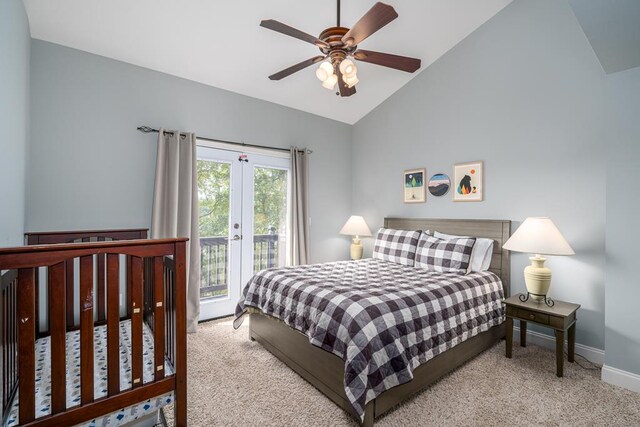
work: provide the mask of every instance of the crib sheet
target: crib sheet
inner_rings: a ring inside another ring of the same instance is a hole
[[[36,369],[35,387],[36,393],[36,418],[51,414],[50,336],[35,340]],[[80,425],[88,427],[116,426],[130,422],[150,414],[162,407],[173,402],[173,391],[95,419]],[[80,405],[80,339],[79,330],[66,333],[66,397],[67,409]],[[107,396],[107,328],[105,324],[94,328],[94,399]],[[131,389],[131,320],[120,321],[120,391]],[[143,383],[152,382],[154,377],[154,349],[153,334],[145,324],[143,330]],[[4,426],[17,426],[19,421],[18,414],[19,400],[17,395]],[[165,361],[165,376],[174,374],[170,364]]]

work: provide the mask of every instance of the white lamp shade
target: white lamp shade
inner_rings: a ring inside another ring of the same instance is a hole
[[[359,81],[359,80],[356,74],[351,77],[345,77],[344,80],[345,84],[350,88],[356,85]]]
[[[333,89],[337,83],[337,75],[335,74],[331,74],[322,84],[322,86],[326,88],[326,89],[333,90]]]
[[[370,236],[372,235],[370,230],[362,216],[352,215],[345,224],[340,231],[340,234],[346,235],[357,236]]]
[[[546,255],[574,255],[575,253],[563,236],[551,220],[546,217],[528,217],[503,246],[503,248],[512,251]]]
[[[316,71],[316,75],[319,80],[323,82],[331,75],[333,74],[333,67],[330,63],[325,61],[326,62],[322,62]]]
[[[353,61],[349,59],[345,59],[340,63],[339,68],[344,77],[350,77],[354,76],[357,72],[357,68]]]

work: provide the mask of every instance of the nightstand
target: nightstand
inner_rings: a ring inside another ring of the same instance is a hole
[[[575,345],[576,312],[581,305],[556,300],[553,306],[549,307],[543,303],[536,302],[531,299],[525,302],[521,301],[518,294],[503,301],[506,307],[506,357],[511,359],[513,344],[513,319],[519,320],[520,328],[520,343],[522,347],[526,347],[526,339],[527,321],[554,329],[556,340],[556,373],[558,377],[563,377],[564,347],[565,335],[568,339],[568,361],[574,363]]]

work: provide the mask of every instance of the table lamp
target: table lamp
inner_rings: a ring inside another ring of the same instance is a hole
[[[368,237],[372,235],[370,230],[362,216],[352,215],[345,224],[340,231],[340,234],[353,236],[353,238],[350,250],[351,260],[358,260],[362,258],[363,252],[363,248],[359,237]]]
[[[532,264],[524,269],[524,274],[527,291],[527,296],[520,295],[520,300],[524,302],[531,298],[539,303],[543,301],[549,306],[553,306],[554,302],[547,295],[550,285],[552,274],[550,269],[544,266],[546,259],[541,255],[574,255],[575,253],[549,217],[530,217],[525,220],[503,246],[503,248],[512,251],[534,254],[530,259]]]

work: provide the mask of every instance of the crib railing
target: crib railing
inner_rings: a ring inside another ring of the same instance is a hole
[[[19,398],[19,425],[71,425],[90,420],[136,403],[174,391],[176,427],[186,425],[186,270],[185,239],[164,239],[77,243],[0,249],[0,270],[12,270],[2,276],[2,323],[3,387],[2,405],[5,415],[11,406],[16,390]],[[35,418],[35,366],[36,316],[38,299],[36,289],[37,277],[44,272],[47,279],[48,330],[51,348],[51,415]],[[94,330],[96,315],[95,293],[97,277],[104,267],[104,320],[107,332],[107,397],[94,399]],[[128,289],[127,306],[131,321],[131,388],[121,392],[119,341],[121,256],[129,266],[126,276]],[[80,405],[66,408],[66,331],[79,328],[80,348]],[[69,325],[69,285],[69,263],[79,264],[79,325]],[[154,340],[154,379],[146,384],[143,379],[143,321],[152,328]],[[172,366],[174,374],[165,374],[165,357]]]
[[[141,228],[137,229],[97,230],[37,232],[25,233],[25,245],[61,244],[74,243],[146,239],[148,235],[148,229]],[[74,295],[76,291],[74,279],[74,260],[68,260],[65,265],[66,322],[69,329],[76,327],[76,316],[74,312]],[[106,318],[105,257],[98,257],[96,265],[97,274],[96,289],[96,321],[102,324]],[[122,293],[127,301],[127,311],[131,306],[131,292],[130,283],[131,259],[127,256],[126,263],[127,278],[126,287]],[[44,323],[39,320],[40,312],[36,310],[36,333],[39,337],[48,335],[48,311],[45,316]],[[41,294],[39,275],[36,275],[36,306],[39,307],[38,300]],[[128,311],[127,315],[132,314]]]
[[[2,373],[3,377],[2,390],[2,413],[6,414],[15,396],[18,385],[18,377],[17,326],[16,307],[17,293],[17,270],[10,270],[1,276],[0,281],[2,320],[1,330],[2,336]]]

